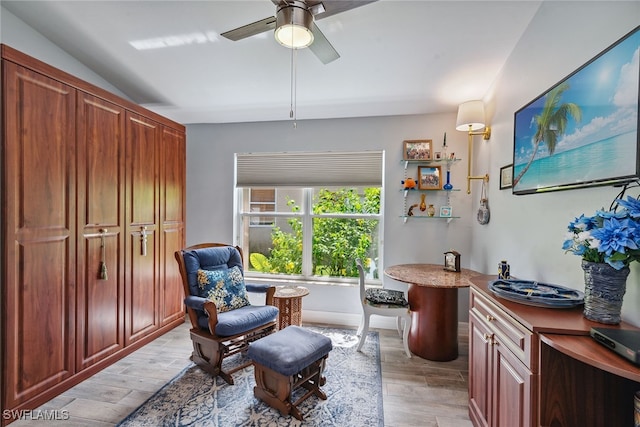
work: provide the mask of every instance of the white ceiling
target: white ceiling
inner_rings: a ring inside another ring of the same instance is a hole
[[[215,123],[289,120],[291,100],[291,51],[275,42],[272,31],[234,42],[218,36],[222,32],[275,15],[275,6],[270,0],[232,1],[2,1],[2,6],[103,77],[137,103],[182,123]],[[342,57],[324,66],[308,49],[297,51],[297,119],[306,119],[456,112],[458,103],[484,97],[542,1],[429,1],[380,0],[318,21],[317,25]],[[142,50],[134,48],[132,41],[166,46]],[[187,42],[176,47],[177,39]]]

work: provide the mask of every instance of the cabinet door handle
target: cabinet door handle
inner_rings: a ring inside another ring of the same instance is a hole
[[[142,225],[140,235],[141,233],[141,256],[146,256],[147,254],[147,235],[151,233],[147,231],[147,227]]]
[[[490,322],[496,319],[491,315],[489,314],[486,315],[486,320]]]

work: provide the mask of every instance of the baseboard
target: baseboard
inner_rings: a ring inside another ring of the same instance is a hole
[[[352,327],[356,330],[360,324],[362,318],[361,314],[346,313],[306,310],[302,309],[302,322],[319,323],[341,326]],[[396,318],[392,317],[380,316],[374,315],[370,317],[370,328],[389,329],[396,330]]]
[[[362,314],[344,313],[308,310],[302,309],[302,321],[310,323],[319,323],[356,328],[360,325]],[[374,315],[370,317],[370,328],[389,329],[396,330],[396,318],[390,317]],[[459,321],[458,326],[458,331],[460,336],[468,336],[468,322]]]

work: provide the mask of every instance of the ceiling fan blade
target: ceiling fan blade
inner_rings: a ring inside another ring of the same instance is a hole
[[[272,16],[255,22],[226,32],[220,35],[232,41],[237,41],[258,34],[271,30],[274,30],[276,25],[276,17]]]
[[[314,40],[312,44],[308,47],[318,58],[323,64],[327,64],[341,57],[335,49],[320,30],[315,23],[312,23],[312,27],[311,29],[314,36]]]

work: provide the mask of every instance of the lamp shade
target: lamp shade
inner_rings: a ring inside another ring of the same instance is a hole
[[[277,11],[276,22],[275,38],[281,45],[293,49],[308,47],[313,42],[314,38],[313,34],[310,29],[312,24],[313,18],[309,10],[304,7],[300,7],[296,5],[287,5],[282,7]]]
[[[476,100],[472,101],[469,101],[459,105],[456,123],[456,130],[461,131],[473,131],[481,129],[485,127],[485,120],[484,105],[481,100]]]

